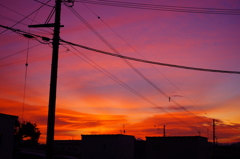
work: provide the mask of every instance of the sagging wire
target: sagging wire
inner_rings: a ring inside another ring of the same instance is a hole
[[[26,59],[25,68],[24,84],[23,96],[22,111],[22,122],[24,122],[24,116],[25,106],[26,94],[27,80],[28,68],[29,50],[30,42],[30,38],[28,38],[27,47]],[[39,12],[39,10],[37,10],[37,11],[33,19],[32,18],[31,24],[32,24]],[[29,33],[30,31],[30,27],[28,31]],[[34,39],[38,40],[37,38]],[[25,36],[27,36],[26,34]]]
[[[48,17],[45,22],[45,24],[48,24],[55,12],[56,4],[52,9]]]

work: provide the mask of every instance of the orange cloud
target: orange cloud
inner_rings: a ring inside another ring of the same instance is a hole
[[[207,117],[193,115],[185,113],[171,113],[159,115],[148,117],[141,121],[137,122],[130,122],[129,116],[123,115],[98,115],[86,113],[83,113],[71,110],[61,108],[57,108],[56,111],[55,134],[55,139],[79,139],[81,134],[104,134],[115,133],[113,134],[123,133],[125,129],[127,135],[133,135],[137,138],[141,138],[143,139],[147,136],[163,136],[163,125],[167,126],[166,127],[166,136],[174,136],[199,135],[203,136],[208,137],[211,142],[212,135],[212,119]],[[42,133],[40,141],[45,142],[46,133],[47,113],[47,106],[41,106],[25,105],[24,116],[24,120],[36,122]],[[227,124],[220,120],[217,120],[216,125],[216,135],[219,142],[235,142],[240,140],[239,132],[240,124],[233,123]],[[1,108],[1,113],[16,115],[21,119],[22,115],[22,102],[17,102],[12,100],[0,99],[0,101],[3,105]]]

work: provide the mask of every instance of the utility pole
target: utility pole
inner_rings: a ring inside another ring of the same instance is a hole
[[[48,118],[47,128],[46,153],[46,158],[48,159],[52,159],[53,153],[54,132],[55,120],[56,99],[57,85],[57,81],[58,61],[59,44],[60,34],[60,26],[61,6],[61,1],[63,0],[56,0],[55,16],[54,29],[53,43],[52,56],[51,74],[50,81],[50,86],[49,99]]]
[[[215,132],[215,119],[213,119],[213,144],[215,147],[215,137],[216,139]]]
[[[163,137],[166,137],[165,130],[165,125],[163,125]]]
[[[53,41],[52,46],[53,46],[52,53],[52,63],[51,68],[50,87],[49,97],[48,114],[47,132],[46,147],[46,159],[52,159],[53,157],[53,150],[54,134],[55,116],[56,102],[57,82],[58,61],[59,44],[60,35],[60,27],[64,27],[60,25],[61,9],[61,4],[62,0],[56,0],[55,5],[55,22],[52,24],[45,24],[31,25],[28,27],[54,27]]]
[[[201,136],[201,132],[199,130],[198,132],[198,136]]]
[[[215,142],[216,137],[215,132],[215,119],[213,119],[213,141],[212,154],[213,158],[215,158],[215,152],[216,154],[215,149],[215,145],[216,147]]]

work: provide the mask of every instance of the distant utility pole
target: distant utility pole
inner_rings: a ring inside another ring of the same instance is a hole
[[[57,82],[58,61],[59,44],[60,34],[60,27],[64,27],[60,25],[61,8],[61,4],[62,0],[56,0],[55,11],[55,20],[54,24],[47,24],[31,25],[28,27],[54,27],[53,44],[52,42],[53,47],[52,52],[52,63],[51,68],[50,87],[49,97],[48,114],[47,132],[46,147],[46,158],[48,159],[52,159],[53,157],[53,150],[54,134],[55,116],[56,102]]]
[[[165,125],[163,125],[163,137],[166,137],[165,130]]]
[[[198,132],[198,136],[201,136],[201,132],[199,130]]]
[[[215,119],[213,119],[213,145],[215,145],[215,138],[216,140],[215,131]]]
[[[215,148],[216,144],[215,146],[216,141],[215,128],[215,119],[213,119],[213,141],[212,154],[214,158],[215,156],[216,151],[215,153]]]

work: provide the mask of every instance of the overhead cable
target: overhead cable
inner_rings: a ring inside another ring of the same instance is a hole
[[[198,131],[199,131],[196,127],[189,124],[175,116],[167,111],[163,108],[159,106],[159,105],[152,101],[148,98],[137,91],[125,83],[109,72],[93,61],[85,55],[75,48],[73,47],[75,46],[70,45],[71,47],[79,53],[87,59],[85,59],[83,58],[77,54],[70,50],[70,52],[71,52],[81,59],[86,62],[99,71],[107,76],[111,79],[113,80],[128,90],[133,93],[137,96],[139,97],[154,107],[154,108],[159,109],[170,116],[179,121]]]
[[[146,60],[147,59],[131,45],[121,36],[111,27],[98,15],[92,10],[84,3],[82,4],[91,11],[97,18],[98,19],[102,20],[100,21],[102,22],[109,28],[121,39],[131,48],[144,59]],[[169,79],[164,75],[153,65],[150,65],[160,74],[168,81],[177,89],[186,97],[196,106],[204,112],[204,114],[208,114],[201,109],[203,108],[201,108],[194,102],[181,90]],[[170,100],[170,97],[169,98]]]
[[[34,11],[27,16],[24,16],[24,18],[13,25],[10,27],[13,27],[19,23],[20,23],[24,20],[28,18],[30,17],[28,16],[30,16],[36,12],[37,12],[43,7],[46,5],[47,5],[47,3],[48,3],[52,0],[47,0],[49,1],[44,4],[42,5]],[[15,12],[15,11],[1,4],[0,3],[1,6]],[[0,33],[0,34],[4,33],[6,30],[5,30]]]
[[[131,57],[127,57],[122,55],[116,54],[111,53],[99,50],[84,46],[77,44],[73,44],[75,43],[70,42],[60,39],[60,41],[70,45],[81,47],[86,49],[102,53],[114,56],[120,57],[126,60],[126,59],[130,59],[131,61]],[[0,25],[0,27],[3,27],[11,30],[18,33],[19,34],[26,34],[26,32],[19,30],[4,26]],[[44,38],[48,39],[45,37],[29,33],[29,35],[24,37],[30,37],[34,36],[34,38],[38,38],[36,37],[40,38],[39,37],[43,39]],[[158,88],[157,90],[161,92],[165,97],[169,97],[167,95]],[[161,109],[161,107],[156,107],[159,108]],[[147,80],[148,82],[150,81],[148,80]],[[138,60],[133,60],[136,61]],[[144,61],[146,61],[145,59]],[[154,84],[153,86],[155,86]],[[175,101],[174,103],[176,103]]]
[[[179,65],[163,63],[159,62],[152,61],[141,59],[136,58],[122,55],[112,53],[96,49],[89,47],[83,45],[77,44],[60,39],[60,41],[64,42],[65,43],[80,47],[88,50],[100,53],[107,55],[108,55],[121,58],[139,62],[153,64],[158,65],[171,67],[178,68],[193,70],[198,71],[212,72],[221,73],[238,74],[240,74],[240,72],[238,71],[219,70],[213,69],[209,69],[193,67]]]
[[[186,66],[171,64],[164,63],[152,61],[130,57],[122,55],[112,53],[89,47],[83,45],[77,44],[61,39],[60,40],[60,41],[65,43],[70,44],[74,46],[76,46],[92,51],[108,55],[121,58],[144,63],[149,63],[151,64],[164,66],[178,68],[192,70],[199,71],[212,72],[221,73],[236,74],[240,74],[240,72],[238,71],[219,70],[213,69],[209,69],[201,68]],[[9,27],[1,25],[0,26],[1,27],[14,31],[12,32],[15,32],[23,35],[27,33],[23,31]],[[28,33],[28,35],[37,37],[39,38],[51,40],[50,38],[34,34],[30,33]]]
[[[120,1],[102,0],[78,0],[74,2],[79,2],[93,4],[110,6],[119,7],[130,8],[141,9],[152,10],[165,11],[180,12],[195,13],[212,14],[216,14],[235,15],[240,15],[240,9],[232,9],[216,8],[212,8],[194,7],[190,7],[176,6],[166,5],[148,4],[142,3],[124,2]]]
[[[38,44],[33,46],[32,46],[25,49],[12,54],[4,57],[1,57],[0,60],[2,60],[15,55],[23,52],[30,49],[38,46],[42,44]]]
[[[115,54],[121,55],[121,53],[116,50],[107,40],[103,37],[88,23],[77,11],[72,8],[70,8],[73,13],[87,26],[90,30],[106,44]],[[155,84],[146,76],[140,71],[132,64],[125,58],[122,58],[123,61],[134,71],[144,80],[155,89],[167,98],[169,97],[164,91]],[[176,103],[180,108],[186,111],[187,110],[182,108],[185,108],[183,107],[175,101],[174,100],[175,105]],[[189,113],[194,116],[196,116],[192,113],[190,113],[190,111],[187,111]]]

